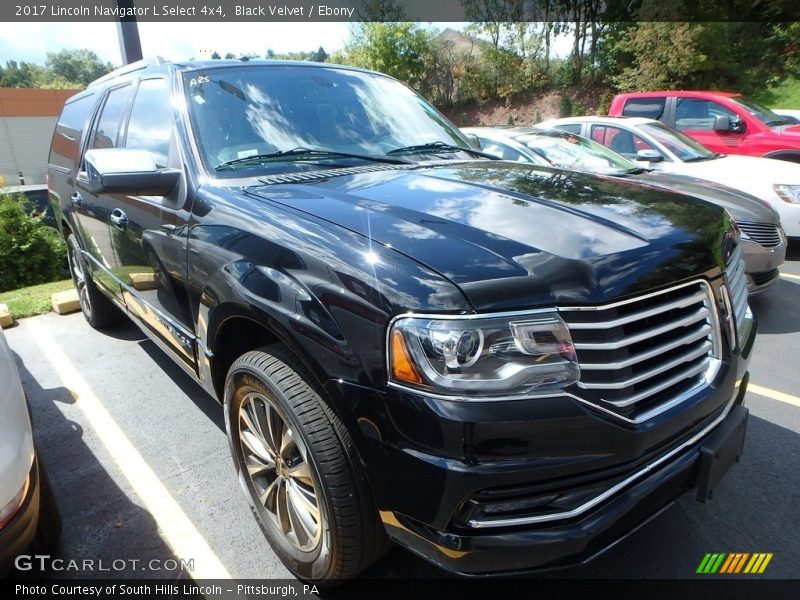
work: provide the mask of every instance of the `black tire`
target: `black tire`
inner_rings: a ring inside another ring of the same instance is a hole
[[[34,553],[39,554],[47,553],[55,547],[61,534],[62,528],[60,513],[49,479],[41,462],[38,462],[39,474],[39,513],[35,536],[32,546]]]
[[[94,328],[100,329],[120,322],[124,315],[98,288],[93,280],[86,261],[82,253],[78,242],[74,234],[70,233],[67,238],[69,270],[78,295],[82,311],[88,323]]]
[[[253,513],[272,548],[289,570],[299,578],[321,586],[332,585],[357,575],[386,552],[389,542],[375,509],[368,483],[347,430],[322,398],[321,390],[311,375],[289,351],[277,344],[246,353],[234,362],[227,376],[225,390],[225,411],[227,432],[238,476],[247,493]],[[314,512],[304,510],[315,502],[319,516],[318,521],[303,519]],[[281,441],[272,445],[274,459],[260,457],[269,453],[270,439]],[[265,431],[274,432],[261,435],[265,444],[247,445]],[[300,489],[305,502],[295,501]],[[276,416],[282,419],[283,429],[278,429]],[[319,541],[315,543],[316,535],[315,522],[319,529]],[[286,501],[281,503],[281,489]]]

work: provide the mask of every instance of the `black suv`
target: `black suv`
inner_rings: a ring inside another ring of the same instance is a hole
[[[166,64],[157,59],[116,70],[68,101],[57,124],[49,160],[49,185],[85,316],[92,326],[103,327],[125,313],[223,405],[234,463],[260,526],[278,556],[300,578],[322,582],[353,577],[384,553],[390,539],[450,571],[475,574],[512,572],[572,564],[600,552],[694,487],[703,501],[742,449],[747,412],[743,407],[747,363],[757,328],[750,314],[737,228],[722,209],[675,193],[579,173],[495,160],[481,154],[437,110],[405,86],[384,75],[351,68],[309,63],[219,61]]]

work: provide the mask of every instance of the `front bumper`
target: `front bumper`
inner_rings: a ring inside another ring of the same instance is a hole
[[[778,268],[784,263],[787,250],[787,242],[783,241],[780,245],[770,248],[761,245],[751,240],[742,240],[741,244],[746,269],[748,292],[754,294],[765,292],[777,284],[779,280],[779,273]]]
[[[10,571],[17,556],[26,552],[34,540],[39,517],[40,503],[40,483],[38,465],[38,460],[34,460],[30,473],[30,481],[26,498],[13,520],[0,530],[0,577]]]
[[[678,498],[696,487],[699,475],[702,448],[712,432],[708,434],[649,476],[633,484],[582,518],[509,532],[498,530],[470,534],[441,532],[391,513],[380,513],[390,537],[408,549],[448,571],[464,575],[505,575],[566,567],[588,562],[640,528],[672,505]],[[714,430],[724,428],[729,420],[742,418],[736,409],[746,412],[742,405],[746,386],[741,386],[724,419]]]

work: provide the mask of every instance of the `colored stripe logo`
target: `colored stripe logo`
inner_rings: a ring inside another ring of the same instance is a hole
[[[773,556],[773,553],[706,553],[696,571],[699,574],[760,574],[764,573]]]

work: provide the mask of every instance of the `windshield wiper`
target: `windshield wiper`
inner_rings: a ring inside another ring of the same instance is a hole
[[[715,159],[724,155],[717,153],[713,153],[706,156],[698,156],[682,160],[684,162],[698,162]]]
[[[642,167],[635,167],[630,169],[629,169],[624,172],[625,175],[636,175],[644,173],[648,173],[653,171],[653,169],[650,169]]]
[[[336,158],[352,158],[375,162],[380,162],[392,164],[410,164],[410,161],[402,159],[339,151],[330,149],[298,147],[290,150],[282,150],[271,153],[253,155],[230,160],[221,163],[215,167],[216,171],[224,170],[239,164],[256,163],[278,159],[286,159],[312,157],[317,158],[327,157]]]
[[[787,125],[796,124],[789,120],[783,119],[779,119],[781,120],[776,120],[767,122],[766,125],[768,126],[783,125]]]
[[[409,154],[416,153],[464,152],[493,160],[500,160],[496,156],[471,148],[454,145],[439,141],[422,144],[406,146],[394,149],[385,154],[388,156],[407,153]]]

